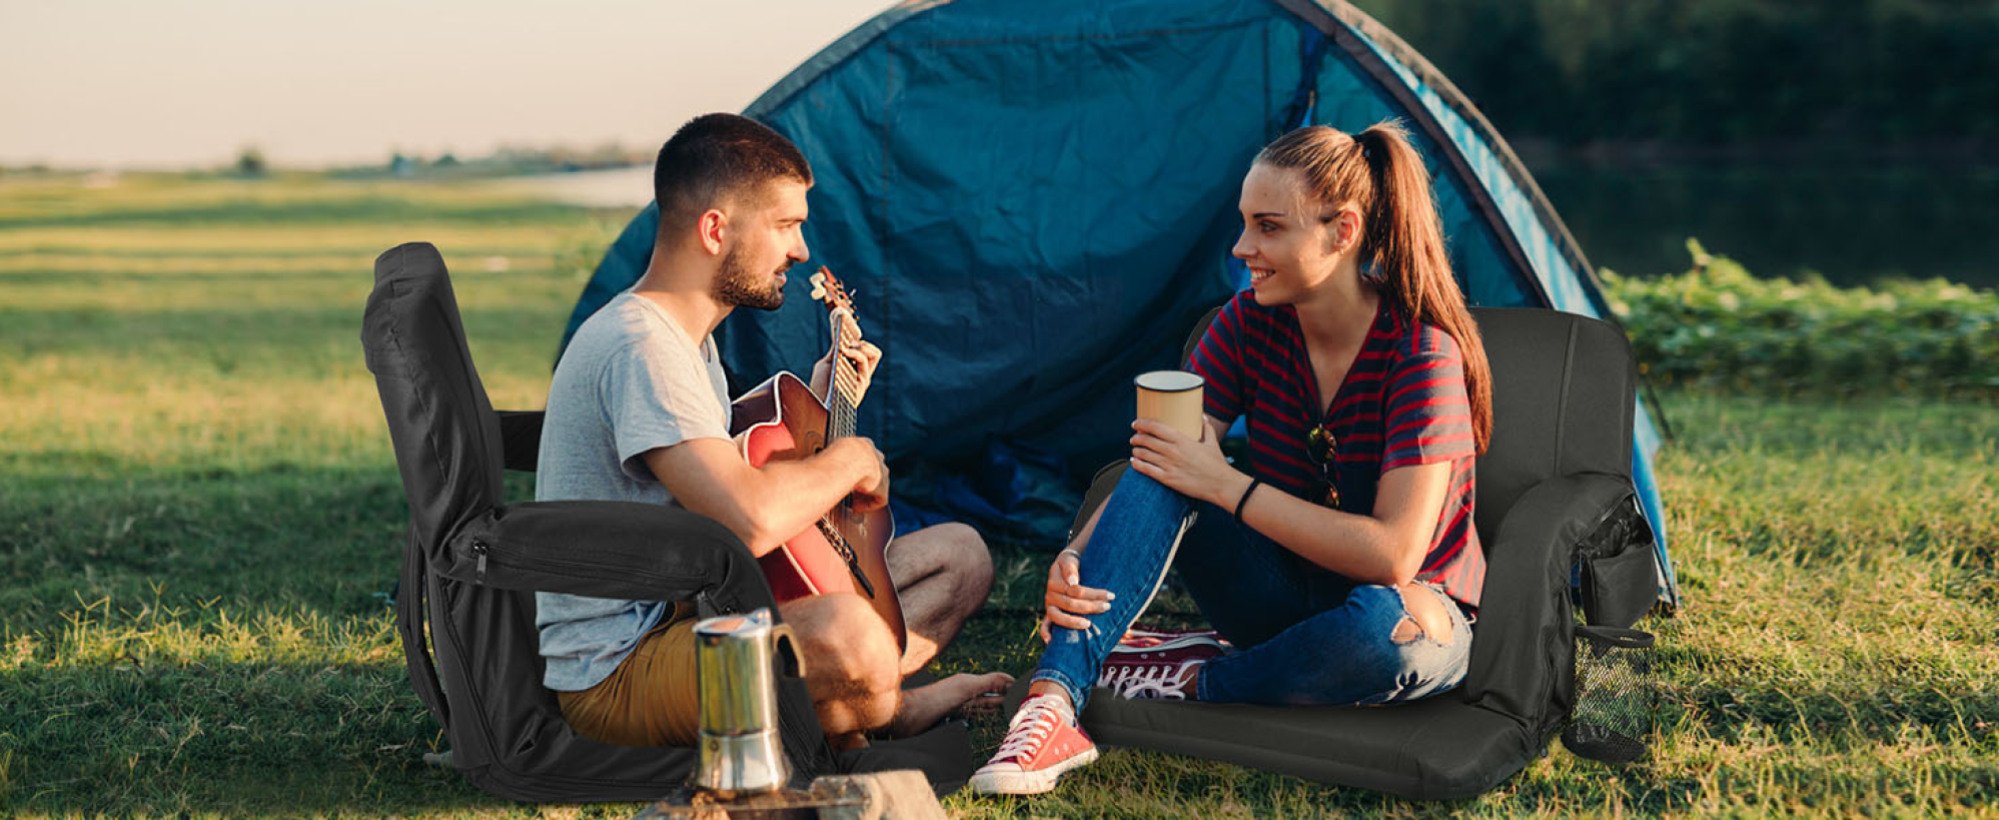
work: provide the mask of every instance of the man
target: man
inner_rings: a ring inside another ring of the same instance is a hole
[[[878,450],[867,438],[843,437],[812,457],[751,467],[730,438],[727,388],[711,332],[738,306],[775,311],[783,302],[787,270],[808,256],[802,233],[812,175],[804,156],[784,137],[751,119],[712,113],[688,122],[662,147],[653,177],[661,224],[645,275],[581,325],[555,370],[547,408],[536,483],[537,500],[586,499],[671,503],[718,520],[761,556],[806,529],[843,498],[868,511],[887,503],[888,471]],[[828,737],[840,746],[859,745],[869,731],[901,736],[924,729],[954,710],[987,708],[1012,679],[1004,674],[960,675],[904,693],[900,680],[928,663],[986,597],[992,578],[990,558],[979,534],[963,524],[945,524],[896,538],[887,562],[909,623],[907,650],[899,652],[888,628],[861,597],[851,594],[816,595],[780,605],[780,615],[795,631],[816,710]],[[588,736],[623,745],[692,745],[698,731],[691,607],[543,593],[536,595],[545,680],[574,728]],[[824,398],[834,354],[854,361],[865,387],[882,355],[877,347],[861,342],[831,352],[814,366],[810,388]]]

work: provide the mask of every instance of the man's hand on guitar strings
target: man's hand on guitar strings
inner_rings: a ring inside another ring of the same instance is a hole
[[[856,512],[864,513],[885,507],[888,503],[890,479],[890,472],[883,455],[869,438],[855,436],[835,442],[856,441],[865,446],[873,467],[856,485],[848,501],[850,508]]]
[[[851,364],[858,379],[857,401],[866,394],[883,355],[879,347],[861,338],[858,327],[851,316],[843,316],[839,344],[833,347],[814,365],[810,386],[823,399],[828,399],[835,355],[840,355]]]

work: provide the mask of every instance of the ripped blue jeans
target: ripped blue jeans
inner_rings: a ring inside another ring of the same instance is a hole
[[[1080,712],[1103,661],[1151,600],[1169,567],[1178,565],[1184,583],[1203,615],[1237,649],[1203,664],[1194,696],[1203,701],[1306,705],[1376,705],[1415,700],[1456,688],[1466,675],[1472,637],[1471,624],[1457,605],[1445,598],[1453,633],[1447,642],[1418,632],[1408,640],[1396,640],[1395,631],[1408,614],[1400,592],[1389,586],[1358,583],[1311,565],[1213,505],[1192,501],[1136,471],[1126,471],[1110,497],[1079,562],[1080,583],[1116,593],[1108,611],[1088,616],[1090,630],[1051,627],[1051,639],[1031,679],[1053,681],[1066,689]],[[1189,511],[1199,512],[1197,521],[1182,532]]]

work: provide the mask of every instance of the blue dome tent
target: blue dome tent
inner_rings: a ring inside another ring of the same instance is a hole
[[[1611,320],[1606,300],[1582,251],[1506,143],[1447,79],[1391,31],[1339,0],[908,0],[885,11],[809,59],[744,111],[793,139],[813,163],[816,178],[805,233],[815,259],[848,282],[866,335],[887,352],[859,422],[898,467],[899,515],[945,514],[1025,539],[1059,539],[1090,470],[1125,453],[1133,374],[1173,366],[1192,323],[1246,283],[1246,274],[1227,254],[1240,226],[1235,207],[1240,182],[1258,148],[1299,124],[1325,124],[1353,132],[1390,117],[1404,121],[1430,165],[1455,273],[1474,306],[1539,306]],[[738,311],[718,331],[726,363],[738,390],[779,369],[805,370],[827,347],[824,315],[796,305],[773,313]],[[642,274],[651,252],[658,211],[648,206],[615,242],[576,306],[568,331]],[[1632,475],[1657,544],[1661,603],[1678,605],[1652,459],[1661,439],[1657,409],[1640,403]],[[789,301],[808,301],[803,276],[792,279]]]

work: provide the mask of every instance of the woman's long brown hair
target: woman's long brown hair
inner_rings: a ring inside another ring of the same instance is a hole
[[[1352,136],[1328,126],[1309,126],[1291,131],[1261,150],[1255,161],[1300,172],[1311,193],[1330,206],[1352,204],[1362,213],[1365,227],[1358,258],[1363,276],[1409,318],[1436,326],[1452,337],[1460,347],[1477,453],[1487,451],[1491,425],[1491,371],[1479,333],[1451,271],[1427,169],[1400,124],[1387,120]]]

